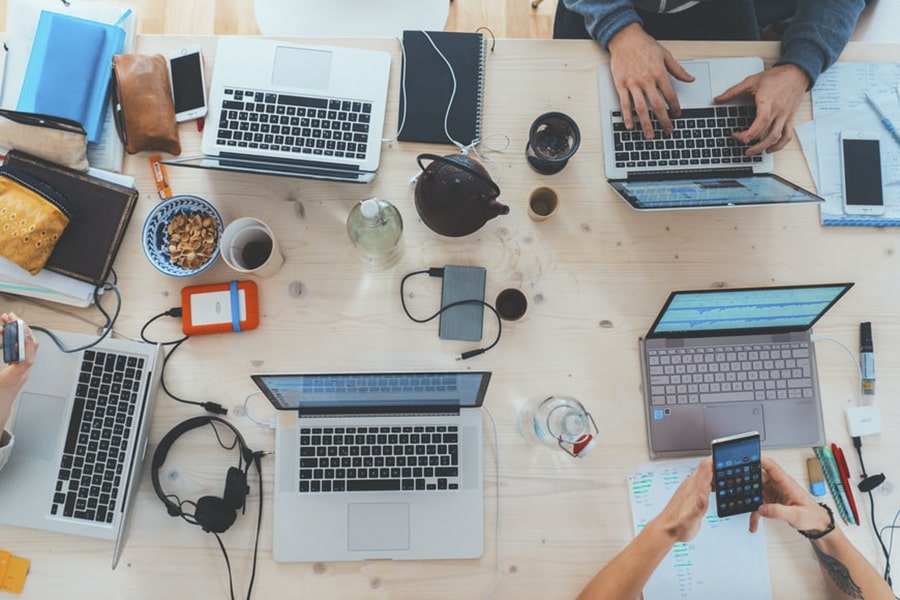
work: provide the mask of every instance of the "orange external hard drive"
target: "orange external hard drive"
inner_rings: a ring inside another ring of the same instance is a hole
[[[182,330],[187,335],[196,335],[245,331],[255,329],[259,323],[259,310],[257,286],[254,281],[232,281],[227,283],[191,286],[182,289]]]

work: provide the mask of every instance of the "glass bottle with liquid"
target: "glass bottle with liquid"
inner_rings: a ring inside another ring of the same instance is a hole
[[[353,207],[348,216],[347,223],[347,233],[352,243],[359,251],[364,263],[373,268],[385,269],[394,266],[400,259],[404,250],[402,237],[403,225],[401,216],[397,208],[388,201],[376,198],[370,198],[363,201]]]

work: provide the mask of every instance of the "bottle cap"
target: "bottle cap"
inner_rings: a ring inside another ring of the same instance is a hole
[[[379,207],[378,200],[374,198],[372,198],[361,201],[360,212],[363,217],[367,219],[373,219],[377,217],[379,212]]]

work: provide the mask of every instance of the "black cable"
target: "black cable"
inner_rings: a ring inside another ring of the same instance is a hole
[[[502,332],[502,319],[496,308],[486,301],[478,299],[469,299],[452,302],[442,307],[432,315],[426,318],[418,318],[413,316],[409,311],[405,301],[405,295],[404,290],[406,282],[410,277],[427,273],[432,277],[443,277],[443,268],[437,267],[433,267],[428,269],[412,272],[407,274],[402,278],[400,286],[401,304],[404,311],[408,318],[417,323],[426,323],[436,318],[448,309],[456,306],[476,304],[481,305],[491,310],[497,318],[497,331],[496,336],[492,343],[485,347],[472,350],[461,353],[458,360],[463,360],[483,354],[496,346],[500,340]]]
[[[870,506],[871,524],[886,561],[883,578],[893,590],[891,574],[891,555],[884,542],[881,534],[876,524],[875,502],[872,490],[883,482],[884,476],[873,476],[874,483],[871,482],[866,472],[861,448],[862,444],[860,436],[853,436],[853,443],[857,453],[860,464],[861,474],[861,480],[858,485],[859,489],[868,495]]]
[[[141,339],[145,342],[153,344],[158,344],[162,346],[173,346],[165,354],[160,371],[160,385],[165,394],[172,399],[181,403],[199,406],[203,408],[207,411],[214,414],[227,414],[227,409],[223,408],[220,403],[210,402],[203,402],[184,399],[171,392],[167,386],[165,380],[165,372],[167,364],[174,353],[190,336],[186,335],[179,339],[166,341],[158,341],[149,339],[146,335],[147,328],[158,319],[167,316],[178,318],[182,316],[182,307],[174,307],[170,309],[154,316],[142,326],[140,334]]]
[[[35,331],[40,331],[49,337],[63,353],[74,353],[89,349],[95,346],[105,339],[111,332],[120,313],[122,302],[121,295],[114,282],[108,281],[105,283],[95,287],[93,294],[94,304],[99,312],[103,315],[105,322],[102,326],[102,331],[96,340],[82,346],[74,348],[67,348],[58,337],[49,330],[41,326],[31,325],[30,328]],[[100,295],[102,291],[112,291],[116,297],[117,300],[115,309],[111,315],[104,309],[100,301]]]

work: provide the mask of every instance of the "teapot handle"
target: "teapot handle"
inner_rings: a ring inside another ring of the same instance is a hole
[[[425,172],[425,167],[422,163],[422,159],[434,160],[455,166],[473,175],[488,185],[493,189],[495,198],[501,194],[499,186],[489,177],[469,166],[465,164],[444,156],[428,153],[424,153],[417,156],[417,162],[421,170]]]

